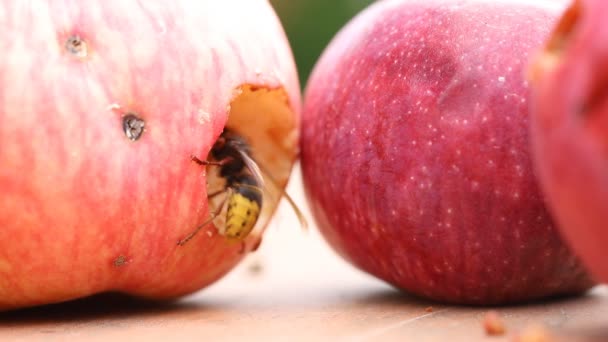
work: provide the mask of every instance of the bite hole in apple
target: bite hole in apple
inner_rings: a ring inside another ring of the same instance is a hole
[[[66,50],[71,54],[79,58],[85,58],[88,54],[87,42],[78,35],[71,35],[66,39],[65,46]]]
[[[298,155],[298,123],[291,106],[287,92],[281,87],[273,88],[249,84],[244,84],[235,89],[234,96],[230,102],[228,118],[225,128],[244,138],[251,150],[251,157],[260,168],[264,177],[266,187],[277,187],[282,191],[287,183],[294,163]],[[264,198],[259,221],[263,224],[256,226],[256,230],[264,226],[277,208],[281,195]],[[220,191],[226,182],[219,176],[217,167],[210,164],[207,168],[208,194]],[[253,248],[258,242],[253,241]]]
[[[128,139],[132,141],[136,141],[140,139],[143,134],[145,130],[145,121],[136,114],[134,113],[128,113],[122,117],[122,125],[123,131],[125,135]]]

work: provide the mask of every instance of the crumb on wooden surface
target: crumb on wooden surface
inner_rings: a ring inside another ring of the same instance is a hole
[[[485,314],[483,321],[483,326],[487,335],[493,336],[497,336],[504,335],[506,331],[506,329],[502,318],[497,311],[490,311]]]
[[[254,260],[249,264],[247,268],[249,275],[254,276],[258,276],[263,272],[264,266],[263,268],[263,263],[259,260],[255,259],[257,260]]]

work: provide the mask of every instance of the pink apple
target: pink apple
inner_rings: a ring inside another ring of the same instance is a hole
[[[608,283],[608,252],[606,248],[608,241],[608,42],[608,2],[601,0],[576,0],[562,18],[544,50],[539,54],[531,68],[532,83],[534,91],[533,102],[532,139],[534,146],[534,156],[543,189],[546,193],[550,207],[563,233],[575,251],[600,281]]]
[[[0,64],[0,246],[0,310],[62,301],[111,290],[157,299],[171,298],[195,291],[225,275],[244,255],[239,244],[230,243],[210,224],[183,247],[176,244],[208,217],[205,168],[191,161],[191,154],[204,159],[226,125],[248,139],[257,161],[271,171],[281,186],[286,182],[297,153],[300,101],[299,88],[293,58],[279,21],[266,0],[246,0],[236,2],[180,0],[145,2],[114,0],[53,2],[49,1],[25,2],[8,0],[1,3]],[[253,233],[246,242],[246,250],[251,249],[258,238]],[[268,202],[264,206],[268,215],[276,203]]]
[[[556,295],[581,293],[594,283],[562,241],[539,193],[532,166],[528,138],[529,90],[523,76],[529,53],[543,42],[564,6],[552,1],[503,1],[475,0],[457,1],[396,0],[377,2],[358,16],[334,38],[316,66],[306,89],[301,145],[303,177],[311,208],[322,233],[339,253],[359,268],[411,293],[447,302],[474,304],[512,303]]]

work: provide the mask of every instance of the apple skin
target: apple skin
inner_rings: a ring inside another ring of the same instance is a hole
[[[182,0],[147,2],[102,0],[92,1],[33,2],[5,1],[0,5],[0,22],[4,23],[0,39],[0,79],[4,83],[0,95],[0,278],[0,309],[4,310],[68,300],[106,291],[115,291],[156,299],[172,298],[195,291],[225,275],[245,255],[238,244],[229,244],[209,227],[183,247],[176,243],[208,217],[205,169],[191,161],[191,154],[204,159],[225,125],[235,91],[243,84],[284,89],[296,120],[301,107],[298,79],[291,51],[279,21],[267,0],[246,0],[235,2]],[[137,141],[126,139],[121,118],[132,111],[145,121],[145,131]],[[78,53],[84,44],[65,45],[71,36],[86,43],[86,53]]]
[[[481,305],[515,303],[551,296],[580,293],[591,287],[594,283],[560,238],[536,182],[529,149],[528,104],[529,91],[524,75],[528,54],[543,42],[564,6],[558,2],[430,1],[379,1],[361,13],[334,38],[317,63],[306,88],[302,121],[301,162],[307,199],[321,232],[335,250],[357,267],[411,293],[445,302]]]
[[[534,159],[541,185],[561,231],[576,253],[599,281],[608,283],[608,268],[606,247],[608,240],[608,96],[606,91],[608,78],[608,25],[605,20],[608,10],[608,4],[604,1],[583,0],[574,2],[557,26],[546,47],[534,60],[531,67],[531,79],[533,91],[533,107],[531,124]]]

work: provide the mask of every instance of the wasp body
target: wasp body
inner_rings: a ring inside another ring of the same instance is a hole
[[[215,220],[225,210],[225,223],[218,228],[221,235],[225,236],[229,241],[242,242],[244,247],[244,240],[255,227],[261,215],[266,187],[262,172],[257,163],[252,159],[250,147],[243,137],[229,130],[224,130],[210,151],[212,161],[200,160],[192,155],[192,160],[201,165],[214,165],[219,167],[219,176],[225,180],[223,188],[208,195],[209,200],[220,195],[224,195],[215,211],[211,213],[209,219],[200,225],[186,237],[179,241],[177,245],[183,245],[195,236],[202,228]],[[288,200],[300,220],[302,227],[306,227],[306,221],[292,199],[281,189],[277,185],[270,175],[266,174],[269,178],[272,187]],[[261,241],[261,235],[253,248],[255,249]]]
[[[263,181],[257,170],[257,166],[251,157],[250,147],[242,137],[226,129],[212,148],[211,153],[213,159],[219,161],[220,176],[226,179],[225,188],[228,192],[226,218],[224,235],[231,240],[242,240],[252,231],[260,215],[263,200],[262,193]]]
[[[200,229],[213,221],[221,213],[226,205],[225,227],[220,227],[220,233],[229,240],[240,241],[244,240],[254,228],[260,216],[263,202],[263,189],[264,183],[257,166],[251,157],[251,152],[249,146],[242,137],[229,131],[225,130],[212,148],[210,153],[213,161],[204,161],[192,156],[192,160],[201,165],[215,165],[219,167],[219,176],[225,179],[224,189],[209,195],[210,198],[220,195],[225,195],[216,211],[211,214],[210,218],[185,238],[179,241],[178,245],[183,245],[198,233]]]

